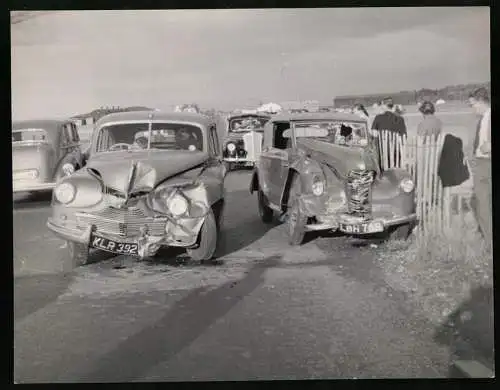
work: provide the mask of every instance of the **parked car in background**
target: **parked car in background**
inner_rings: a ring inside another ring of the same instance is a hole
[[[76,125],[70,120],[52,120],[46,119],[41,120],[15,121],[12,126],[12,174],[13,192],[33,192],[51,190],[61,178],[71,174],[82,167],[84,163],[83,154],[80,148],[80,140]]]
[[[260,155],[262,144],[262,135],[264,125],[270,120],[271,116],[269,115],[257,113],[238,113],[227,116],[227,135],[223,143],[223,158],[228,171],[238,166],[254,166]]]
[[[254,169],[249,191],[258,193],[258,208],[261,219],[266,223],[271,222],[275,211],[286,217],[290,245],[301,245],[307,231],[338,231],[351,235],[387,234],[392,237],[407,238],[416,221],[416,207],[413,181],[405,170],[393,168],[382,172],[378,162],[377,149],[374,141],[369,134],[366,121],[352,114],[329,112],[330,113],[282,114],[274,117],[265,125],[263,149],[259,161]]]
[[[53,191],[52,214],[47,223],[49,229],[68,243],[69,256],[75,265],[87,264],[90,248],[142,258],[154,256],[162,246],[184,247],[193,260],[209,260],[213,258],[219,238],[224,206],[224,169],[221,159],[216,127],[211,119],[199,113],[134,112],[109,114],[98,121],[91,139],[90,154],[85,168],[60,181]]]

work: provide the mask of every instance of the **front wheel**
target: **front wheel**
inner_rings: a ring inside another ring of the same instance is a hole
[[[298,197],[300,193],[300,179],[296,176],[293,180],[290,192],[289,201],[288,217],[287,222],[289,244],[293,246],[298,246],[303,243],[306,232],[307,216],[301,212]]]
[[[198,240],[198,244],[196,248],[187,249],[187,254],[192,259],[196,261],[205,261],[212,260],[214,256],[217,246],[219,235],[219,231],[214,213],[211,208],[202,226],[199,235]]]
[[[265,196],[261,189],[259,187],[258,194],[258,205],[259,215],[263,223],[271,223],[273,219],[273,210],[269,207],[267,205],[265,200]]]

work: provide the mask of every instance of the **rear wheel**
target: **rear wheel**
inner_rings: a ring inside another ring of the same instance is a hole
[[[212,209],[210,209],[200,230],[198,238],[198,243],[196,248],[187,249],[187,253],[193,260],[198,261],[205,261],[212,260],[214,256],[217,246],[219,235],[219,230],[217,224],[216,218]]]
[[[307,216],[302,213],[300,209],[298,197],[301,192],[300,179],[296,175],[293,179],[290,191],[287,225],[289,244],[293,246],[298,246],[302,244],[306,233]]]
[[[259,215],[261,219],[264,223],[271,223],[273,219],[274,212],[271,208],[267,206],[265,196],[260,188],[258,190],[258,207]]]

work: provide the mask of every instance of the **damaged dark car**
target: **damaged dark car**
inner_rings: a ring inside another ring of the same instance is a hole
[[[408,172],[402,169],[381,170],[375,141],[369,134],[366,121],[352,114],[331,113],[284,114],[274,117],[265,127],[262,153],[258,164],[254,170],[249,191],[258,193],[258,211],[263,222],[270,223],[276,211],[286,221],[289,241],[293,245],[300,245],[308,231],[339,231],[345,234],[359,236],[380,235],[401,239],[408,237],[416,223],[415,187]]]

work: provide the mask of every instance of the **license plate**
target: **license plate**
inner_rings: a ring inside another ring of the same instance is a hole
[[[106,238],[93,234],[92,233],[90,241],[90,247],[110,252],[116,254],[121,254],[125,255],[138,256],[138,244],[134,243],[127,243],[119,242]]]
[[[368,223],[354,224],[340,224],[339,229],[343,232],[351,234],[366,234],[380,232],[384,230],[383,224],[380,222],[366,222]]]

